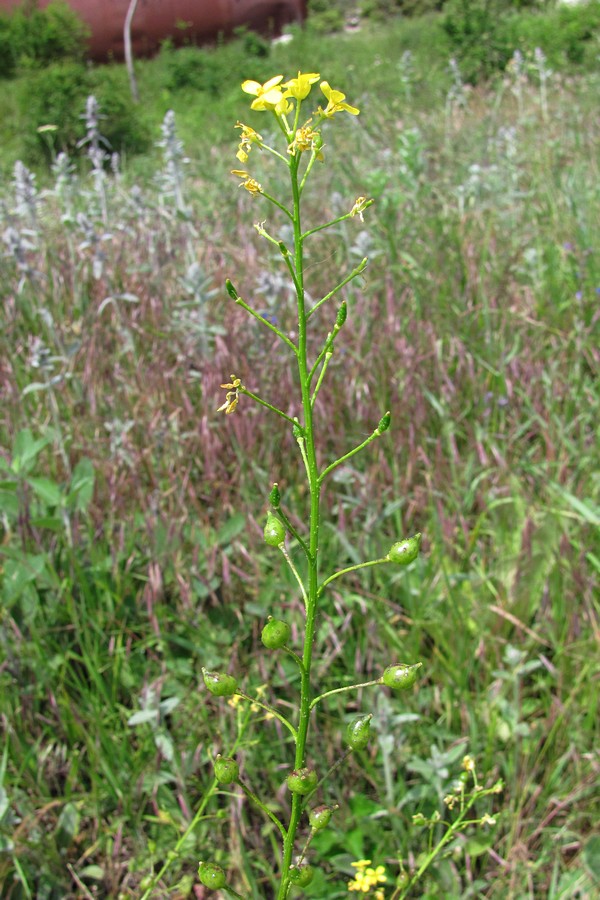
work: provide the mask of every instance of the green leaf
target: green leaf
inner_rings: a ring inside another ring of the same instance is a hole
[[[226,545],[232,542],[231,540],[243,531],[246,523],[245,518],[241,513],[237,513],[230,518],[219,530],[217,534],[217,543],[220,545]]]
[[[28,471],[39,453],[49,442],[49,438],[46,437],[35,440],[30,429],[23,429],[16,436],[13,448],[13,456],[11,464],[11,468],[13,472],[18,473]]]
[[[55,837],[58,848],[65,848],[71,845],[78,831],[80,817],[77,809],[74,803],[69,802],[63,808],[58,819],[55,831]]]
[[[88,458],[84,457],[78,461],[73,471],[72,477],[67,499],[69,506],[83,512],[87,509],[92,499],[93,495],[95,480],[95,475],[92,461]]]
[[[39,478],[29,477],[27,482],[38,496],[50,506],[59,506],[62,502],[62,492],[59,485],[47,478]]]
[[[46,555],[27,555],[20,559],[10,559],[6,561],[4,568],[3,593],[7,603],[12,604],[20,597],[27,585],[35,581],[44,571],[46,564]]]

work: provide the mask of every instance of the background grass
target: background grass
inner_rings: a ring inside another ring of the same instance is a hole
[[[425,550],[409,571],[376,570],[335,583],[322,610],[316,652],[321,689],[377,676],[389,662],[424,662],[419,688],[409,697],[369,692],[332,698],[321,710],[310,751],[320,766],[339,755],[346,720],[372,709],[377,738],[328,783],[323,800],[341,804],[333,825],[313,843],[320,871],[307,896],[341,898],[359,856],[386,865],[390,881],[425,850],[428,834],[412,825],[412,815],[440,810],[466,751],[474,755],[482,780],[505,779],[505,791],[489,809],[498,825],[458,839],[416,895],[427,897],[593,897],[597,889],[599,480],[598,305],[600,297],[597,63],[553,71],[544,104],[535,67],[474,88],[452,87],[447,40],[436,18],[326,39],[303,32],[265,57],[257,45],[204,50],[164,51],[156,61],[137,64],[143,103],[134,115],[147,136],[146,153],[122,161],[117,175],[91,171],[80,129],[68,147],[75,165],[43,171],[39,146],[61,151],[53,130],[38,137],[25,105],[30,75],[22,73],[0,97],[1,110],[20,111],[22,131],[3,144],[0,395],[1,636],[0,699],[3,729],[0,878],[2,897],[140,897],[147,872],[160,867],[212,782],[211,759],[239,738],[243,773],[275,805],[286,805],[287,738],[278,725],[212,700],[200,686],[200,666],[230,670],[252,694],[261,686],[286,709],[296,676],[293,666],[262,649],[258,636],[267,614],[284,614],[298,634],[302,616],[293,580],[260,540],[268,491],[277,480],[290,513],[301,520],[306,506],[291,435],[247,401],[227,420],[215,414],[229,372],[294,416],[296,389],[279,348],[231,304],[221,286],[226,275],[287,331],[295,316],[279,263],[250,226],[269,212],[238,189],[228,170],[235,165],[235,121],[250,117],[238,81],[309,67],[345,90],[362,115],[331,130],[305,216],[316,222],[349,207],[359,193],[377,199],[364,225],[355,219],[311,245],[307,284],[315,300],[364,255],[371,257],[365,279],[346,292],[350,313],[318,405],[321,459],[329,459],[364,439],[387,407],[394,411],[390,434],[335,474],[325,496],[324,570],[381,555],[396,538],[422,530]],[[248,897],[270,897],[276,842],[272,827],[236,795],[223,792],[212,804],[153,895],[190,896],[198,858],[214,857]],[[158,125],[170,107],[186,153],[168,157]],[[252,157],[253,170],[277,193],[279,175],[267,159]],[[13,170],[14,159],[28,153],[38,181]],[[125,74],[115,66],[101,73],[125,96]],[[324,307],[315,324],[326,333],[335,313]]]

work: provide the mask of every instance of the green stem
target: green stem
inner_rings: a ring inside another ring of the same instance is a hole
[[[368,262],[367,258],[364,258],[354,270],[340,283],[320,300],[315,305],[307,314],[307,319],[311,317],[321,305],[333,297],[338,291],[364,271]]]
[[[295,355],[297,355],[297,347],[289,338],[267,319],[257,312],[239,296],[238,296],[235,302],[247,311],[251,315],[276,334],[282,341],[288,345]]]
[[[293,220],[293,214],[281,203],[275,198],[270,195],[263,190],[261,190],[261,194],[268,200],[276,206],[282,211],[291,219]]]
[[[283,824],[278,818],[258,797],[247,785],[240,780],[236,783],[238,783],[245,795],[255,803],[268,817],[278,828],[284,840],[286,837],[286,830]]]
[[[306,610],[308,606],[308,598],[304,584],[285,547],[283,541],[279,546],[279,547],[288,565],[299,585],[302,595],[305,607]]]
[[[330,690],[316,697],[311,701],[310,708],[312,709],[323,699],[332,695],[364,687],[378,685],[383,683],[382,678],[371,680],[367,682],[354,684]]]
[[[295,420],[288,416],[282,411],[265,401],[255,394],[244,387],[240,386],[239,389],[239,393],[247,396],[266,408],[275,413],[289,422],[293,425],[296,424]]]
[[[319,594],[320,596],[326,586],[336,579],[347,573],[380,564],[388,563],[391,561],[386,557],[384,557],[351,566],[338,571],[327,578],[321,585],[319,589]]]
[[[235,695],[239,696],[269,713],[279,720],[290,731],[295,741],[297,738],[297,731],[287,718],[278,712],[275,708],[256,699],[238,690]]]
[[[304,286],[303,240],[301,222],[298,170],[300,159],[299,154],[289,160],[294,211],[294,264],[298,319],[298,368],[304,419],[304,442],[301,448],[307,472],[310,494],[310,505],[307,602],[303,653],[302,662],[298,731],[294,767],[298,769],[305,766],[307,738],[310,720],[311,686],[310,681],[318,595],[318,548],[320,513],[320,486],[314,437],[307,350],[307,319]],[[295,839],[303,807],[302,798],[294,793],[289,824],[283,848],[281,879],[276,900],[285,900],[290,890],[289,870],[291,866]]]
[[[306,555],[308,555],[308,546],[301,536],[289,518],[283,511],[280,506],[275,508],[277,514],[287,529],[299,543]]]
[[[323,224],[316,226],[303,234],[302,237],[304,239],[316,233],[348,219],[354,215],[350,212],[340,216],[335,219]],[[368,200],[361,209],[363,211],[373,204],[375,200]]]
[[[341,464],[355,455],[365,448],[374,440],[382,434],[377,427],[372,434],[363,442],[352,450],[332,463],[323,471],[319,477],[319,484],[321,484],[327,475]]]

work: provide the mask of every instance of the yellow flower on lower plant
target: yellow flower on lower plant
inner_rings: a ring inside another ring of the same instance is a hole
[[[270,79],[263,84],[252,80],[247,80],[242,83],[242,90],[247,93],[257,98],[251,103],[251,109],[260,111],[265,110],[274,110],[283,98],[283,92],[279,84],[283,79],[283,75],[279,75]]]
[[[312,86],[320,77],[319,73],[304,73],[298,72],[297,78],[293,78],[283,84],[282,87],[286,88],[286,96],[290,96],[302,101],[307,97],[311,90]]]
[[[379,884],[386,883],[387,879],[384,866],[378,866],[374,869],[371,865],[371,860],[361,859],[350,864],[357,869],[355,877],[347,885],[349,892],[355,892],[370,893],[371,889]],[[375,900],[384,900],[384,894],[382,890],[377,888],[375,895]]]
[[[253,144],[261,144],[263,139],[261,135],[249,126],[238,121],[235,127],[241,129],[240,142],[236,156],[243,164],[247,161],[249,153]]]
[[[244,389],[240,379],[232,374],[230,383],[221,384],[221,388],[227,389],[226,399],[224,403],[218,408],[218,412],[224,411],[226,415],[233,413],[238,405],[239,399],[239,391]]]
[[[327,81],[323,81],[320,85],[321,90],[325,96],[328,102],[324,111],[320,106],[318,110],[320,116],[327,118],[331,118],[336,112],[345,111],[353,115],[359,115],[359,109],[351,106],[345,102],[346,95],[340,91],[332,89]]]
[[[254,195],[258,194],[263,192],[262,186],[245,171],[243,170],[231,170],[231,173],[237,177],[244,179],[239,186],[244,188]]]

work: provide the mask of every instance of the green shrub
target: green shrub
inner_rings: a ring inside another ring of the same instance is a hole
[[[54,0],[44,9],[22,7],[6,19],[11,43],[11,52],[14,59],[18,64],[27,67],[41,67],[60,60],[82,60],[86,51],[87,27],[70,6],[63,0]]]
[[[6,78],[11,77],[14,73],[16,65],[16,57],[14,49],[11,31],[11,21],[9,17],[5,16],[0,16],[0,78]]]
[[[514,51],[514,41],[509,0],[451,0],[446,6],[443,26],[449,38],[451,52],[458,60],[464,80],[473,83],[504,70]]]
[[[25,140],[28,158],[32,159],[49,156],[47,137],[37,132],[40,127],[48,125],[54,126],[53,143],[56,151],[72,152],[85,131],[81,116],[85,109],[86,98],[92,91],[91,72],[83,65],[73,61],[53,64],[42,72],[37,71],[30,73],[23,83],[20,99],[21,110],[26,136]]]
[[[342,5],[331,0],[308,0],[308,17],[307,21],[310,29],[319,33],[327,33],[342,30],[344,25],[344,14],[342,10]]]
[[[556,67],[569,63],[584,64],[587,58],[594,63],[597,52],[595,41],[600,35],[600,2],[591,2],[577,7],[561,7],[543,15],[524,15],[516,17],[515,24],[519,45],[523,50],[532,49],[538,46],[543,50],[550,64]]]
[[[139,108],[132,101],[123,70],[106,67],[91,69],[79,63],[65,62],[51,65],[43,72],[32,72],[26,80],[20,100],[22,117],[27,134],[26,142],[27,154],[30,159],[50,158],[48,133],[37,131],[41,127],[51,124],[55,128],[50,144],[55,152],[64,151],[72,154],[76,152],[78,143],[85,135],[84,115],[87,97],[92,93],[98,100],[103,117],[100,130],[113,151],[136,153],[147,149],[150,144],[150,134]]]
[[[167,80],[169,89],[176,91],[189,88],[207,93],[216,97],[222,96],[224,89],[238,87],[240,82],[249,77],[265,80],[271,75],[268,61],[270,53],[270,45],[258,35],[245,29],[237,29],[235,39],[216,48],[210,47],[201,48],[189,47],[174,50],[170,44],[163,45],[162,52],[167,58]]]

